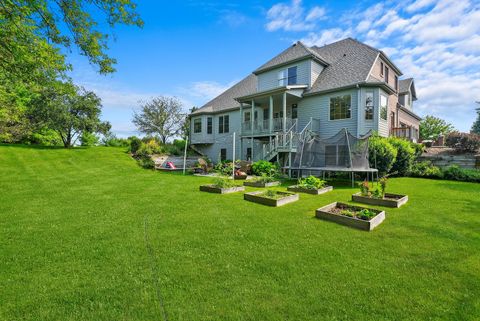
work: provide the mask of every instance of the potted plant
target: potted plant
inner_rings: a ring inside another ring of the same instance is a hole
[[[272,190],[266,190],[262,191],[257,191],[244,194],[244,200],[245,200],[265,205],[275,207],[282,206],[289,203],[297,201],[299,199],[299,195],[294,193]]]
[[[236,185],[236,183],[232,180],[227,178],[221,177],[219,177],[214,180],[213,184],[203,185],[200,186],[200,191],[202,191],[212,193],[225,194],[237,192],[246,190],[245,189],[245,187]]]
[[[390,193],[386,193],[386,190],[388,181],[388,177],[382,177],[377,184],[371,187],[367,181],[360,183],[360,192],[356,193],[352,195],[352,201],[366,204],[383,206],[388,207],[398,208],[408,202],[408,195],[403,195]]]
[[[338,202],[334,202],[316,210],[316,217],[322,219],[338,223],[344,225],[364,230],[370,231],[383,222],[385,218],[385,213],[386,212],[374,209],[360,207]]]
[[[327,186],[326,181],[311,175],[311,176],[304,178],[300,178],[297,185],[290,186],[286,189],[289,191],[306,193],[315,195],[319,195],[327,192],[332,190],[334,188],[331,186]]]
[[[275,176],[264,174],[261,175],[263,176],[253,178],[248,180],[244,182],[244,186],[259,187],[269,187],[276,186],[280,185],[280,181],[277,180]]]

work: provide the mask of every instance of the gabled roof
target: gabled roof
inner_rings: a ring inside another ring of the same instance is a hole
[[[366,82],[373,65],[379,54],[378,50],[359,42],[351,38],[349,38],[321,47],[315,46],[311,48],[324,58],[330,65],[322,71],[316,81],[308,92],[310,94],[318,92],[328,91],[333,89],[346,87],[357,84]]]
[[[302,42],[299,41],[294,44],[252,72],[255,74],[266,71],[270,69],[276,68],[280,66],[304,59],[311,58],[317,61],[325,66],[328,65],[323,58],[317,53],[313,50],[304,45]]]
[[[228,89],[224,92],[207,103],[203,106],[192,113],[192,115],[206,113],[213,113],[236,108],[240,106],[240,105],[234,98],[247,95],[256,92],[257,83],[255,74],[251,74],[233,86]]]
[[[394,89],[383,80],[374,77],[370,73],[378,57],[385,61],[401,76],[401,71],[394,65],[382,51],[369,46],[351,38],[347,38],[325,46],[319,47],[315,46],[310,48],[299,41],[266,63],[235,85],[201,107],[192,114],[215,113],[237,108],[241,105],[234,99],[241,97],[257,94],[257,78],[256,74],[294,62],[306,59],[314,59],[325,67],[309,90],[305,91],[304,95],[310,95],[352,87],[357,85],[366,86],[379,86],[394,94]],[[412,79],[412,96],[416,98]],[[400,83],[401,90],[403,79]]]
[[[401,94],[405,93],[409,93],[410,90],[412,95],[413,100],[417,100],[416,92],[413,78],[406,78],[408,79],[403,79],[399,81],[399,93]]]

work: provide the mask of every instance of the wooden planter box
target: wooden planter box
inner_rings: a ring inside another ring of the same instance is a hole
[[[243,191],[245,190],[245,187],[241,186],[232,187],[228,188],[220,188],[214,185],[201,185],[200,187],[200,191],[212,193],[225,194]]]
[[[249,181],[245,181],[243,184],[244,186],[257,187],[271,187],[280,185],[280,183],[279,181],[269,182],[268,183],[262,182]]]
[[[342,203],[338,202],[335,202],[330,204],[316,210],[316,217],[322,219],[330,221],[355,228],[363,230],[370,231],[382,223],[385,218],[385,212],[383,211],[367,208],[370,210],[378,214],[369,221],[363,220],[358,218],[345,216],[343,215],[332,213],[329,211],[331,210],[339,205],[345,206],[356,211],[364,210],[365,208]]]
[[[265,205],[270,206],[276,207],[285,205],[286,204],[299,200],[299,195],[297,194],[286,192],[278,192],[285,195],[286,196],[279,199],[276,199],[268,198],[262,195],[261,194],[265,193],[262,191],[254,191],[256,192],[245,193],[244,196],[244,200],[245,200]]]
[[[331,186],[327,186],[323,188],[319,189],[310,189],[295,185],[294,186],[290,186],[286,189],[289,191],[294,192],[298,192],[310,194],[315,195],[319,195],[333,190],[333,187]]]
[[[352,201],[371,205],[375,205],[387,207],[398,208],[408,202],[408,195],[401,195],[395,194],[385,193],[385,197],[388,197],[383,199],[364,196],[363,197],[360,192],[352,195]]]

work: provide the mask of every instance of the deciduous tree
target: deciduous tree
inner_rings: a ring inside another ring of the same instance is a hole
[[[134,112],[133,122],[139,131],[148,135],[158,135],[164,144],[168,139],[174,137],[180,133],[184,119],[185,114],[181,103],[177,98],[173,97],[160,96],[141,103],[140,110],[139,112]]]
[[[420,123],[420,138],[423,140],[431,139],[435,140],[441,135],[446,135],[454,130],[454,126],[440,118],[428,115]]]

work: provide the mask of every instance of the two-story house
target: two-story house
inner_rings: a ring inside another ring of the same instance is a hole
[[[191,130],[190,143],[197,149],[215,162],[233,158],[233,133],[236,133],[235,149],[236,159],[251,160],[265,159],[270,160],[276,159],[286,163],[286,154],[290,159],[295,152],[294,140],[306,129],[314,131],[322,138],[329,138],[345,128],[355,136],[360,136],[374,130],[383,136],[394,135],[407,138],[414,141],[418,139],[419,118],[413,111],[413,101],[417,100],[413,79],[398,80],[402,75],[399,68],[381,51],[351,38],[348,38],[331,44],[320,47],[308,47],[299,41],[258,68],[245,78],[191,114]]]

